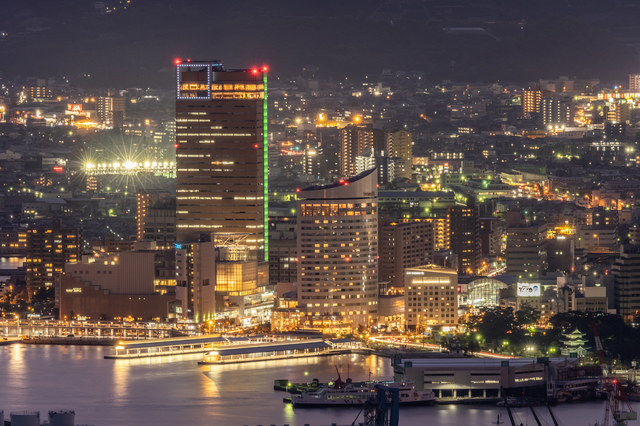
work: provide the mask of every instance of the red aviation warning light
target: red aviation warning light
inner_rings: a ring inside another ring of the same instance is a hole
[[[175,64],[177,65],[183,62],[179,59],[175,59]]]
[[[268,67],[267,66],[263,66],[262,69],[263,72],[267,72],[268,71]]]
[[[254,68],[251,70],[252,74],[257,75],[258,73],[258,69],[256,68]]]

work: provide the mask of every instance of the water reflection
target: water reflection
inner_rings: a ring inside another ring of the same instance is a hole
[[[76,409],[76,423],[106,426],[152,425],[156,426],[193,425],[304,425],[352,424],[360,409],[295,409],[281,400],[288,394],[272,390],[275,379],[287,379],[293,382],[309,382],[315,377],[324,382],[336,377],[334,364],[349,372],[353,380],[367,380],[369,371],[376,375],[379,367],[381,379],[390,379],[393,374],[389,359],[372,356],[350,355],[200,367],[196,363],[202,356],[193,355],[125,360],[105,360],[104,355],[111,352],[111,348],[93,347],[15,345],[0,347],[0,407],[6,411],[31,410]],[[493,406],[470,407],[464,406],[435,406],[431,407],[404,407],[400,414],[400,425],[430,424],[445,425],[482,425],[494,422],[503,409]],[[560,405],[555,410],[559,418],[566,424],[586,425],[604,417],[603,402]],[[534,424],[529,410],[516,410],[523,424]],[[550,421],[548,414],[538,411],[541,417]]]

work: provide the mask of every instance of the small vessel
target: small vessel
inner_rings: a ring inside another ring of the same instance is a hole
[[[370,399],[376,396],[376,391],[375,385],[380,384],[388,387],[397,388],[399,391],[399,403],[401,406],[416,405],[432,405],[435,401],[435,395],[433,391],[419,390],[415,389],[413,382],[409,381],[401,382],[372,382],[346,383],[342,381],[338,371],[338,379],[334,382],[332,386],[324,386],[314,391],[302,392],[300,395],[291,395],[291,402],[294,407],[348,406],[361,405]]]

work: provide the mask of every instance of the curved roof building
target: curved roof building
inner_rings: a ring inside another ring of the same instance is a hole
[[[298,252],[298,306],[310,317],[333,316],[353,326],[361,325],[370,326],[377,317],[378,285],[377,280],[378,234],[377,175],[374,168],[347,180],[341,180],[329,185],[306,188],[298,192],[297,218]]]

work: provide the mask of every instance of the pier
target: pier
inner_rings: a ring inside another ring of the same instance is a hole
[[[213,335],[192,337],[179,337],[162,339],[139,341],[125,341],[119,342],[115,349],[115,354],[105,356],[106,359],[124,359],[163,356],[205,353],[227,347],[231,348],[236,347],[270,343],[284,340],[284,338],[261,336],[234,337],[228,336],[222,336],[218,334]]]
[[[97,337],[117,339],[154,339],[170,337],[176,333],[188,333],[193,331],[188,329],[180,330],[176,329],[177,324],[173,323],[96,321],[68,321],[29,319],[10,319],[0,321],[0,336],[30,336],[47,337],[51,336],[92,337]]]
[[[339,339],[327,340],[321,338],[317,339],[293,340],[260,344],[251,344],[239,347],[219,347],[214,350],[202,361],[197,364],[202,365],[214,365],[234,363],[239,363],[263,361],[334,355],[368,351],[368,349],[363,348],[361,343],[357,341],[349,339]]]

